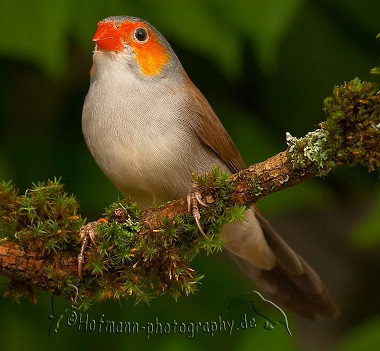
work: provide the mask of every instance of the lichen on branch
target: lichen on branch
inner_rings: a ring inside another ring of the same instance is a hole
[[[332,96],[325,99],[324,104],[324,109],[328,116],[326,120],[320,123],[320,129],[309,133],[304,138],[298,139],[287,133],[288,152],[296,167],[303,166],[311,162],[316,176],[324,176],[337,167],[343,165],[353,166],[359,164],[365,167],[370,171],[379,170],[380,148],[379,130],[380,126],[380,93],[375,83],[362,82],[357,78],[350,82],[334,88]]]

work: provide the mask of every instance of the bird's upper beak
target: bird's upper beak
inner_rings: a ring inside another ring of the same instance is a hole
[[[98,28],[92,40],[97,46],[100,50],[111,51],[115,51],[119,52],[123,50],[124,47],[121,41],[122,36],[120,30],[115,26],[114,22],[104,22],[100,21],[98,24]]]

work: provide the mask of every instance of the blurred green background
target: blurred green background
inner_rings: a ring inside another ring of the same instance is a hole
[[[81,108],[88,86],[88,73],[91,65],[92,37],[98,20],[108,16],[125,14],[144,18],[160,30],[172,44],[189,75],[204,93],[235,140],[247,163],[257,162],[285,149],[285,131],[298,137],[315,128],[324,117],[322,102],[335,86],[358,76],[361,80],[378,81],[378,77],[369,75],[370,68],[377,66],[380,47],[375,38],[380,31],[380,2],[376,0],[349,1],[305,0],[208,0],[123,1],[119,0],[30,0],[1,0],[0,8],[0,179],[12,179],[23,192],[35,181],[61,176],[68,192],[75,194],[80,201],[82,214],[92,220],[102,214],[104,208],[120,195],[97,167],[86,147],[81,134]],[[62,321],[57,334],[48,337],[51,294],[39,293],[37,306],[27,301],[17,305],[4,298],[0,299],[0,349],[5,350],[128,350],[218,350],[222,349],[245,350],[373,350],[380,347],[379,225],[380,191],[378,176],[359,168],[345,168],[322,180],[314,180],[264,199],[259,205],[278,230],[318,271],[341,305],[343,315],[336,321],[309,322],[288,313],[293,339],[280,328],[268,331],[259,326],[250,330],[241,330],[231,335],[199,333],[192,338],[179,334],[157,335],[148,339],[145,335],[122,335],[80,331]],[[201,322],[217,320],[219,316],[238,321],[250,310],[245,305],[231,312],[227,308],[232,299],[253,289],[252,285],[236,268],[224,253],[196,259],[193,266],[205,275],[200,291],[194,296],[180,298],[177,303],[162,297],[155,299],[151,306],[134,307],[132,302],[108,302],[94,306],[89,312],[91,320],[105,314],[107,319],[146,322],[153,322],[157,316],[161,322]],[[55,298],[56,319],[67,306],[61,298]],[[0,277],[0,293],[4,292],[7,279]]]

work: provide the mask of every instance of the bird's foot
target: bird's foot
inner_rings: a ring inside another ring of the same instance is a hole
[[[83,266],[84,265],[85,257],[85,250],[88,244],[89,240],[90,239],[93,243],[95,245],[96,228],[99,224],[103,223],[107,223],[109,222],[105,219],[103,218],[99,219],[99,220],[87,223],[87,224],[82,226],[79,234],[81,243],[81,247],[80,251],[78,255],[78,275],[81,280],[82,276]]]
[[[206,207],[208,205],[202,201],[202,197],[199,191],[198,186],[194,183],[193,182],[192,187],[190,192],[187,196],[188,211],[191,212],[194,218],[198,228],[201,234],[207,239],[208,239],[201,226],[200,222],[200,218],[199,205]]]

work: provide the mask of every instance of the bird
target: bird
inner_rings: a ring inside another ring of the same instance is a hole
[[[93,64],[90,71],[90,86],[84,102],[82,113],[82,130],[86,144],[99,167],[122,194],[134,200],[143,209],[185,197],[192,191],[192,174],[204,174],[216,166],[231,175],[245,168],[243,159],[231,138],[205,97],[190,79],[174,51],[166,39],[154,26],[142,19],[130,16],[110,16],[98,22],[94,37]],[[258,210],[257,205],[246,210],[243,222],[227,224],[222,230],[223,245],[246,275],[270,297],[280,304],[309,319],[336,318],[339,313],[339,307],[319,276],[302,257],[287,244]]]

